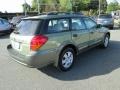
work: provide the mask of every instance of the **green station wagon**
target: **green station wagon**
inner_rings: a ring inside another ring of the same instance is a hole
[[[77,55],[84,50],[90,48],[90,47],[94,47],[98,45],[102,46],[103,48],[107,48],[109,43],[110,35],[110,33],[107,28],[105,28],[99,25],[93,20],[89,17],[73,13],[48,13],[48,14],[37,16],[24,18],[17,26],[15,30],[10,36],[10,40],[11,44],[7,46],[7,49],[9,53],[13,58],[16,61],[24,65],[31,67],[40,68],[49,64],[52,64],[60,69],[60,70],[65,71],[69,70],[73,65],[75,61]]]

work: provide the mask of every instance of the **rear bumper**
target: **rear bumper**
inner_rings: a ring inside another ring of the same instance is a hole
[[[33,53],[30,55],[25,56],[27,55],[23,55],[17,51],[13,49],[11,45],[9,45],[8,44],[7,49],[9,53],[11,57],[12,56],[13,59],[19,63],[26,66],[36,68],[40,68],[46,66],[48,64],[53,63],[51,60],[51,56],[49,55],[50,53],[49,52],[45,53],[46,52],[42,53]]]

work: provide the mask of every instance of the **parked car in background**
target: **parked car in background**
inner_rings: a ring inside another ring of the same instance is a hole
[[[91,16],[90,18],[94,20],[95,21],[97,21],[97,16]]]
[[[0,18],[0,33],[8,33],[12,32],[12,26],[7,20]]]
[[[21,19],[27,17],[25,16],[17,16],[13,17],[10,23],[13,25],[13,29],[15,29],[16,26],[19,22],[20,24]]]
[[[97,24],[101,24],[101,25],[110,29],[113,29],[114,25],[114,19],[111,14],[102,14],[98,16],[97,20]]]
[[[103,48],[107,48],[109,43],[110,35],[110,33],[107,28],[101,27],[101,25],[97,25],[97,23],[95,21],[88,17],[78,14],[73,14],[75,13],[69,14],[63,14],[57,13],[59,14],[50,14],[31,17],[25,18],[19,23],[14,31],[10,36],[10,40],[11,44],[9,45],[8,45],[7,49],[9,53],[14,59],[16,61],[24,65],[37,68],[40,68],[44,66],[49,64],[53,64],[58,68],[63,71],[66,71],[70,69],[73,65],[75,61],[76,55],[77,55],[85,49],[97,46],[98,45],[102,46]]]
[[[119,27],[120,27],[120,15],[118,18],[117,16],[114,20],[114,24]]]

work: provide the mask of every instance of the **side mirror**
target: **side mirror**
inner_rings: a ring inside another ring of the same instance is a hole
[[[101,24],[97,24],[97,27],[95,28],[101,28],[103,26]]]

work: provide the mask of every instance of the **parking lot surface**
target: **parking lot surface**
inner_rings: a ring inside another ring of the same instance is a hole
[[[120,90],[120,31],[119,29],[117,30],[111,30],[111,39],[109,47],[106,49],[95,48],[78,55],[77,60],[74,67],[69,71],[67,72],[62,72],[58,71],[55,67],[51,66],[46,67],[41,69],[31,68],[29,68],[19,64],[13,60],[11,58],[8,53],[6,49],[6,47],[9,43],[9,35],[1,36],[0,39],[0,90]]]

